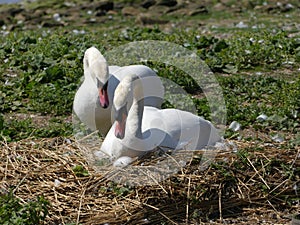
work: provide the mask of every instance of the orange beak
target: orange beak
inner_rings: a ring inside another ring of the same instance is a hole
[[[116,124],[115,129],[115,136],[120,139],[123,139],[125,135],[126,122],[127,118],[127,106],[125,105],[117,111],[116,110],[115,116],[115,120]]]
[[[109,102],[108,93],[107,86],[108,88],[108,82],[107,82],[102,86],[104,87],[98,87],[98,91],[100,104],[101,107],[106,108],[109,106]]]
[[[115,134],[116,137],[120,139],[123,139],[125,135],[126,119],[126,115],[123,114],[122,116],[122,120],[120,121],[116,121]]]

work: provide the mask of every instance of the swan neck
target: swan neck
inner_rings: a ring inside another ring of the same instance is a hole
[[[136,80],[132,85],[133,91],[133,101],[130,109],[128,115],[128,122],[129,128],[131,132],[129,133],[133,133],[137,138],[142,138],[142,121],[144,109],[143,90],[140,80]]]
[[[128,114],[128,119],[127,119],[129,123],[128,123],[130,131],[132,131],[129,133],[133,133],[135,137],[140,138],[142,138],[142,121],[144,109],[144,105],[143,100],[136,101],[136,99],[133,99],[133,102]]]

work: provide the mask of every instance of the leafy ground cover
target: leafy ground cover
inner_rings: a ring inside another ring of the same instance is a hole
[[[248,210],[259,214],[259,209],[272,214],[271,218],[267,217],[269,222],[289,220],[284,215],[296,213],[299,206],[299,159],[300,127],[299,123],[300,107],[300,37],[298,20],[299,6],[298,1],[205,1],[200,4],[195,1],[185,2],[172,6],[166,5],[165,1],[157,1],[150,10],[143,6],[143,1],[133,1],[95,2],[85,3],[78,0],[68,4],[60,2],[47,1],[19,5],[2,5],[0,23],[2,25],[0,57],[0,136],[2,152],[1,161],[1,170],[7,171],[10,154],[21,154],[12,146],[32,150],[25,144],[31,140],[38,143],[43,143],[44,138],[55,138],[62,137],[72,140],[72,123],[71,118],[73,97],[81,81],[83,72],[82,63],[84,51],[93,44],[104,53],[120,45],[134,41],[149,40],[159,40],[173,42],[195,52],[212,70],[222,88],[227,110],[227,128],[224,136],[229,140],[237,141],[238,151],[227,157],[229,161],[219,161],[211,166],[209,172],[196,174],[192,173],[197,163],[197,155],[183,174],[178,174],[163,183],[159,190],[148,188],[135,190],[128,187],[117,187],[113,184],[101,183],[104,178],[95,174],[82,158],[75,159],[74,165],[62,164],[61,171],[49,172],[51,178],[56,179],[60,173],[66,173],[77,183],[83,197],[86,189],[90,200],[93,191],[84,186],[90,184],[88,179],[94,179],[104,187],[95,193],[105,200],[108,208],[110,201],[127,202],[130,209],[126,215],[126,207],[114,212],[124,217],[128,216],[128,222],[148,218],[152,211],[167,223],[184,223],[187,218],[191,223],[210,222],[220,223],[224,217],[228,223],[238,221],[236,215],[242,215],[244,223],[253,224],[253,218],[260,222],[265,218],[255,218],[246,213]],[[158,71],[158,75],[172,80],[184,88],[191,96],[199,114],[210,120],[210,114],[206,99],[197,85],[185,72],[153,61],[146,64]],[[48,195],[52,205],[61,204],[59,211],[49,207],[50,216],[48,220],[55,223],[93,223],[92,214],[79,214],[92,204],[92,200],[80,207],[76,213],[66,210],[65,199],[58,200]],[[16,195],[24,199],[23,188],[29,184],[3,176],[1,180],[1,194],[13,188]],[[181,215],[174,218],[167,208],[166,202],[176,203]],[[236,206],[235,210],[222,208],[219,204],[222,200],[235,201]],[[90,176],[79,178],[82,174],[77,164],[91,172]],[[234,120],[241,125],[241,129],[234,131],[228,128]],[[161,191],[168,193],[163,197],[164,203],[153,197]],[[43,168],[46,156],[37,155],[38,160],[37,164]],[[119,223],[110,213],[111,218],[102,218],[104,222]],[[133,197],[135,192],[148,194],[138,198]],[[211,206],[207,211],[201,202],[208,202]],[[43,153],[48,152],[51,146],[42,147]],[[209,185],[200,182],[199,177],[204,177]],[[27,158],[28,165],[34,166],[32,158]],[[143,214],[136,213],[137,208],[142,208]],[[256,119],[261,115],[266,115],[266,119]],[[39,183],[33,188],[29,193],[34,193]],[[232,199],[228,200],[231,193],[237,194]],[[78,191],[75,184],[71,193]],[[280,177],[279,183],[274,181],[275,177]],[[150,216],[148,223],[155,223]],[[38,191],[34,195],[46,194]],[[239,177],[240,173],[245,173],[243,178]],[[131,213],[137,217],[130,217]],[[64,145],[62,149],[69,148]]]

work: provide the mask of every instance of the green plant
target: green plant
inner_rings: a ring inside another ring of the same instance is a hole
[[[59,117],[48,120],[50,121],[43,120],[38,123],[33,122],[31,118],[19,119],[14,119],[2,118],[2,120],[0,116],[0,128],[2,124],[2,129],[0,129],[0,141],[4,139],[7,141],[17,141],[25,138],[32,137],[38,138],[62,136],[68,136],[72,134],[72,124],[65,121],[65,117]]]
[[[300,109],[299,90],[300,80],[296,75],[290,79],[277,77],[265,74],[257,76],[253,74],[257,71],[263,71],[270,72],[270,69],[285,68],[291,63],[293,67],[298,65],[297,56],[300,46],[299,37],[288,37],[287,32],[267,29],[233,32],[229,38],[221,38],[211,35],[203,35],[195,30],[188,31],[180,29],[175,29],[169,33],[163,31],[159,26],[147,27],[135,27],[130,28],[89,32],[83,35],[77,35],[67,29],[58,29],[50,32],[46,29],[12,32],[1,40],[0,61],[3,62],[0,71],[0,110],[3,114],[18,113],[45,115],[53,117],[65,118],[71,114],[74,95],[82,80],[83,70],[82,60],[84,52],[87,48],[93,45],[100,49],[103,53],[112,48],[132,41],[151,40],[157,40],[173,42],[195,52],[214,71],[230,73],[230,76],[219,76],[218,80],[223,92],[227,108],[227,119],[229,123],[236,120],[245,128],[254,125],[257,130],[272,129],[290,131],[296,134],[299,130],[299,123],[296,116]],[[199,115],[211,120],[210,107],[201,89],[191,77],[171,63],[166,65],[158,61],[148,61],[143,63],[157,71],[158,75],[171,80],[193,96],[192,101]],[[19,140],[27,136],[44,137],[50,137],[71,134],[70,124],[66,124],[63,119],[55,123],[50,123],[49,127],[38,127],[29,120],[12,122],[2,118],[2,128],[1,135],[8,140]],[[270,119],[262,123],[257,123],[256,117],[262,113],[268,115]],[[190,99],[185,99],[176,103],[184,110],[190,103]],[[165,102],[164,107],[174,107],[170,102]],[[244,71],[253,75],[248,76],[238,73]],[[283,118],[280,120],[272,120],[277,117]]]
[[[74,172],[76,176],[81,177],[85,177],[90,175],[88,171],[89,170],[87,170],[81,165],[77,165],[73,167],[73,172]]]
[[[254,124],[257,129],[261,129],[272,128],[276,130],[288,130],[296,133],[299,129],[299,123],[296,115],[299,110],[300,106],[299,98],[297,97],[300,93],[297,87],[300,83],[300,79],[299,78],[293,81],[281,78],[275,78],[268,76],[261,76],[255,75],[249,76],[237,75],[227,77],[218,76],[218,80],[223,89],[223,94],[226,101],[227,113],[227,118],[228,122],[237,121],[241,123],[243,128]],[[268,115],[268,119],[264,122],[259,122],[255,119],[261,114],[265,114]],[[282,101],[278,101],[278,99],[282,99]]]
[[[13,195],[13,191],[8,193],[0,196],[0,224],[7,225],[34,225],[39,224],[44,221],[48,213],[49,202],[41,196],[37,197],[37,201],[31,201],[24,204],[21,204],[18,198]]]
[[[231,72],[230,70],[226,71],[226,68],[230,67],[232,71],[232,69],[238,70],[251,68],[261,66],[271,69],[277,68],[285,64],[289,61],[294,62],[295,60],[295,48],[298,44],[292,39],[288,38],[286,32],[279,32],[275,33],[269,32],[245,32],[247,33],[242,33],[231,38],[227,41],[228,47],[217,53],[217,57],[221,57],[220,58],[223,64],[223,70],[226,72]]]
[[[117,184],[113,182],[108,182],[106,186],[101,186],[99,189],[100,192],[103,193],[107,194],[110,193],[109,196],[112,198],[116,196],[123,196],[123,197],[131,193],[132,192],[132,188],[126,185],[123,185]]]

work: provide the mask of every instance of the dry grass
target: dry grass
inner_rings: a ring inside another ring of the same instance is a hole
[[[42,194],[52,204],[45,224],[66,224],[70,222],[80,224],[160,224],[161,220],[168,224],[222,224],[256,224],[266,222],[263,224],[287,224],[290,220],[288,216],[299,211],[299,196],[295,187],[299,187],[300,147],[285,149],[283,144],[267,144],[251,142],[235,142],[239,150],[238,154],[231,150],[217,152],[216,163],[211,165],[205,170],[199,169],[199,165],[203,151],[197,151],[189,162],[182,170],[156,185],[134,187],[130,187],[112,182],[108,178],[107,172],[96,171],[88,165],[76,142],[59,138],[37,140],[29,139],[7,144],[1,142],[0,175],[0,191],[5,194],[10,188],[23,203]],[[85,177],[77,177],[72,168],[77,165],[81,165],[88,170],[90,175]]]

